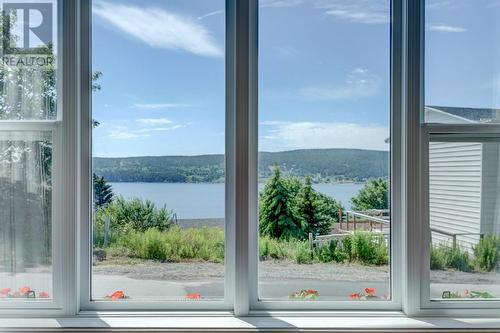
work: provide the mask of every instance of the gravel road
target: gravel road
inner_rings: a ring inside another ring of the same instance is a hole
[[[299,265],[292,262],[268,260],[259,263],[259,279],[271,281],[287,279],[288,280],[311,280],[326,281],[330,280],[341,281],[366,281],[381,282],[389,280],[389,266],[364,266],[353,264],[320,263],[308,265]],[[161,263],[153,261],[145,261],[131,265],[107,264],[103,261],[94,267],[94,273],[105,275],[120,275],[135,279],[154,280],[187,281],[216,280],[222,279],[224,275],[224,268],[223,264],[194,262],[190,263]],[[431,271],[431,282],[436,283],[481,284],[493,284],[500,285],[500,274],[495,272],[489,273],[470,273],[454,271]]]
[[[372,267],[356,265],[328,264],[299,265],[291,262],[283,261],[265,261],[260,263],[259,268],[259,275],[261,279],[270,280],[281,280],[285,278],[288,280],[299,279],[310,279],[322,281],[331,280],[334,278],[338,281],[386,281],[389,277],[388,266],[376,267]],[[94,267],[94,273],[105,275],[120,275],[138,279],[179,281],[221,279],[224,275],[224,266],[221,264],[192,262],[194,263],[160,263],[152,261],[146,261],[141,263],[133,265],[108,265],[104,263],[100,263]]]

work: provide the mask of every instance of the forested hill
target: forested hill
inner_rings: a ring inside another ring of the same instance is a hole
[[[302,177],[306,175],[312,176],[315,182],[329,182],[346,180],[359,181],[377,177],[387,177],[389,166],[389,154],[385,151],[350,149],[306,149],[281,152],[260,152],[259,175],[261,179],[269,177],[272,165],[279,165],[284,174]],[[224,155],[200,155],[198,156],[162,156],[111,158],[94,158],[94,172],[111,182],[173,182],[182,183],[213,182],[222,182],[224,175]]]

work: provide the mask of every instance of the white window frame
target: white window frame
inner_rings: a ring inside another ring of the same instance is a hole
[[[73,85],[72,75],[78,72],[76,60],[67,50],[75,45],[76,29],[73,13],[76,8],[72,1],[57,0],[56,4],[57,20],[57,31],[56,36],[58,40],[57,47],[57,116],[55,120],[10,120],[0,121],[0,132],[50,132],[52,145],[52,235],[52,298],[48,300],[5,300],[0,302],[0,316],[24,316],[28,313],[35,313],[40,316],[47,316],[64,315],[71,313],[72,303],[68,297],[75,288],[70,274],[76,270],[75,261],[75,254],[72,250],[75,240],[72,223],[64,223],[64,221],[74,221],[75,217],[70,207],[74,202],[72,193],[76,193],[76,188],[66,179],[74,179],[73,170],[68,165],[71,153],[76,159],[76,150],[71,145],[72,130],[78,128],[72,124],[77,106],[75,97],[79,95],[77,87]],[[62,195],[66,192],[70,195]]]
[[[8,302],[8,309],[0,305],[0,316],[99,316],[105,314],[124,316],[150,316],[153,310],[157,316],[211,316],[215,315],[264,316],[279,314],[285,316],[309,315],[326,316],[375,316],[404,315],[471,316],[498,317],[499,302],[460,302],[461,309],[453,302],[432,302],[431,308],[424,297],[427,286],[429,270],[427,231],[429,219],[421,212],[428,197],[426,190],[426,141],[429,134],[445,132],[500,133],[500,127],[495,125],[459,126],[447,126],[423,123],[423,100],[424,0],[392,0],[391,79],[391,301],[383,302],[321,301],[307,302],[258,300],[258,263],[257,165],[258,91],[258,0],[226,0],[226,227],[225,296],[223,301],[183,302],[158,302],[136,301],[118,302],[90,301],[91,247],[90,227],[92,202],[91,175],[91,21],[90,0],[59,0],[59,73],[60,88],[58,113],[65,116],[54,122],[0,122],[0,130],[25,130],[47,128],[52,130],[54,143],[54,195],[60,194],[59,200],[54,200],[54,212],[59,212],[60,217],[54,216],[53,224],[58,226],[53,237],[54,283],[54,303],[31,302],[28,307],[17,308]]]
[[[391,300],[378,302],[342,301],[321,301],[309,302],[285,300],[281,301],[259,300],[258,295],[258,164],[258,0],[226,0],[226,233],[225,290],[224,301],[183,302],[175,301],[139,301],[113,302],[90,299],[91,254],[90,237],[91,195],[81,197],[81,221],[80,225],[81,241],[80,306],[82,311],[123,311],[160,310],[193,311],[199,310],[214,311],[232,311],[239,316],[279,310],[309,311],[384,310],[401,310],[401,289],[402,271],[396,267],[401,267],[401,251],[394,250],[401,247],[401,220],[399,216],[401,201],[399,196],[391,196],[392,213],[391,238]],[[82,28],[81,39],[86,45],[82,45],[82,77],[89,78],[91,74],[90,53],[90,0],[82,0]],[[89,163],[91,151],[90,126],[82,127],[81,183],[82,193],[90,193],[91,172]],[[82,105],[82,124],[90,124],[90,85],[82,81],[82,90],[85,101]],[[393,86],[391,124],[399,123],[401,108],[401,90]],[[399,153],[391,154],[391,173],[399,177],[400,172]],[[400,61],[401,39],[394,39],[392,58]],[[392,70],[395,86],[401,83],[401,70]],[[395,0],[395,17],[401,17],[401,0]],[[391,140],[391,149],[401,149],[400,140]],[[390,183],[393,191],[400,191],[398,182],[394,181]],[[392,137],[400,136],[400,132],[391,132]],[[401,19],[396,19],[398,26],[402,23]]]
[[[404,71],[406,71],[405,86],[406,119],[403,124],[403,130],[407,131],[403,137],[406,141],[403,160],[406,174],[405,180],[406,206],[404,210],[406,215],[406,279],[404,311],[407,315],[421,316],[490,317],[499,317],[500,300],[430,300],[430,244],[429,193],[429,144],[431,136],[439,134],[467,135],[491,135],[500,136],[500,124],[442,124],[426,123],[424,118],[425,100],[424,95],[425,74],[425,0],[407,1],[406,3],[406,51]]]
[[[430,298],[430,245],[429,241],[431,236],[430,226],[429,205],[429,145],[432,136],[439,135],[452,135],[458,139],[462,136],[465,139],[469,139],[471,135],[478,138],[491,136],[500,137],[500,125],[496,124],[447,124],[421,123],[421,177],[422,199],[421,203],[422,221],[422,238],[423,242],[421,262],[422,267],[421,274],[421,313],[425,314],[429,313],[445,315],[481,315],[498,316],[500,308],[500,300],[487,300],[433,299]]]
[[[92,0],[80,0],[81,42],[81,69],[82,75],[81,90],[82,94],[81,131],[81,154],[79,158],[81,171],[80,180],[82,195],[79,200],[81,206],[79,229],[80,236],[79,257],[79,310],[88,313],[95,313],[99,311],[131,311],[138,312],[147,310],[158,311],[188,312],[193,311],[229,311],[233,310],[234,280],[233,270],[235,259],[234,240],[235,190],[234,171],[235,157],[234,138],[235,91],[226,88],[226,142],[225,165],[226,170],[225,221],[225,270],[224,279],[225,291],[224,296],[221,300],[199,301],[195,302],[166,300],[164,301],[132,300],[124,302],[113,302],[100,299],[93,300],[91,296],[92,252],[91,223],[92,217],[92,189],[91,185],[92,177],[91,161],[92,157],[91,98],[92,94],[90,80],[92,75],[91,54],[91,41],[92,37],[91,12]],[[236,23],[234,15],[228,14],[226,18],[226,86],[233,87],[235,81],[233,68],[235,64],[234,46]],[[226,0],[226,12],[231,14],[235,11],[235,0]]]

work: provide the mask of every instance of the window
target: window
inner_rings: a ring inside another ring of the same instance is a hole
[[[391,223],[389,202],[390,160],[390,1],[378,1],[370,5],[368,17],[351,17],[341,3],[308,1],[278,5],[274,2],[261,0],[259,18],[259,294],[261,301],[386,301],[391,299],[390,266]],[[351,1],[348,12],[357,11],[365,6],[365,1]]]
[[[113,0],[100,2],[94,1],[92,7],[92,22],[93,96],[92,111],[93,191],[94,195],[91,300],[115,303],[135,303],[139,301],[199,303],[205,301],[224,301],[225,293],[225,113],[224,50],[225,4],[223,0],[123,1]]]
[[[499,137],[493,136],[436,134],[430,137],[429,150],[429,201],[431,244],[431,279],[430,295],[431,299],[455,299],[488,300],[500,297],[497,291],[498,287],[496,269],[498,258],[498,237],[499,229],[498,218],[499,158]]]
[[[498,42],[483,31],[497,31],[498,25],[499,7],[485,2],[457,1],[446,2],[426,0],[425,43],[425,99],[423,132],[424,148],[424,165],[425,199],[424,203],[426,220],[425,233],[429,249],[428,261],[430,269],[424,276],[422,294],[424,307],[470,307],[470,302],[481,303],[487,307],[500,297],[497,279],[500,226],[498,214],[499,165],[498,152],[498,124],[497,61],[495,55],[498,51]]]
[[[52,306],[60,292],[56,287],[61,281],[58,274],[61,257],[55,250],[60,242],[55,236],[62,232],[59,222],[60,189],[58,184],[61,174],[58,166],[60,123],[62,111],[59,107],[59,66],[60,56],[58,52],[57,26],[58,1],[33,1],[29,3],[14,1],[1,1],[2,12],[1,21],[3,29],[0,70],[0,193],[0,298],[0,308]]]
[[[265,315],[274,310],[289,313],[372,311],[371,316],[402,310],[407,315],[498,316],[500,293],[498,269],[500,250],[499,194],[500,136],[495,33],[499,8],[496,3],[467,0],[337,0],[333,1],[311,0],[96,0],[66,1],[44,0],[2,0],[0,75],[0,315],[66,316],[111,312],[130,317],[140,312],[195,311],[229,311],[238,316]]]

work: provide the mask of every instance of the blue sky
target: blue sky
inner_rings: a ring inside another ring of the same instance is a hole
[[[101,124],[94,132],[94,156],[190,155],[224,153],[224,0],[95,0],[93,12],[93,66],[104,73],[100,81],[103,90],[94,93],[93,112]],[[388,145],[383,140],[389,136],[390,34],[388,0],[260,0],[259,87],[259,150],[276,151],[304,148],[356,148],[388,150]],[[428,104],[453,106],[498,107],[497,65],[498,45],[493,39],[498,33],[497,19],[500,9],[499,1],[481,1],[482,7],[478,8],[478,0],[434,0],[428,2],[426,11],[427,75],[426,97]]]

